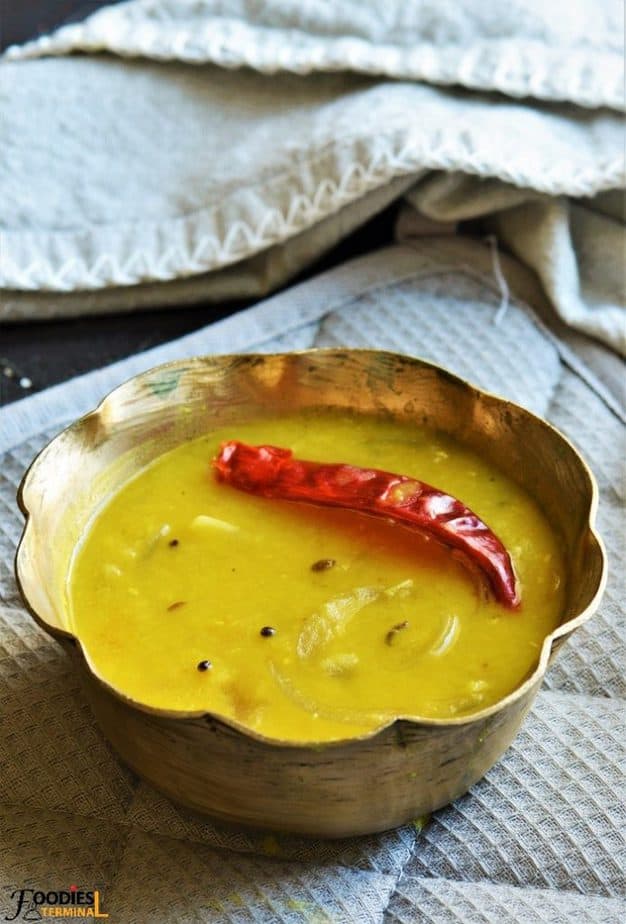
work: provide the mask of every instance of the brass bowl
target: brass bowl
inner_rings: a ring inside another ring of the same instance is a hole
[[[596,611],[606,580],[605,552],[594,527],[598,491],[590,470],[571,444],[549,424],[515,404],[481,391],[432,363],[385,352],[362,350],[323,350],[277,355],[210,356],[176,361],[138,375],[112,392],[98,408],[72,424],[40,453],[23,479],[17,498],[27,521],[16,556],[16,576],[25,603],[38,624],[72,651],[93,709],[106,736],[127,764],[174,800],[225,821],[328,837],[340,837],[384,830],[431,812],[463,794],[492,766],[512,741],[540,686],[547,667],[564,640]],[[209,714],[193,714],[145,707],[104,682],[88,665],[80,643],[68,626],[66,582],[75,548],[93,511],[134,473],[163,452],[210,429],[261,415],[271,415],[307,407],[356,408],[436,427],[479,452],[524,487],[538,501],[561,538],[567,566],[568,590],[563,623],[545,638],[536,670],[512,694],[470,717],[444,719],[399,719],[369,734],[317,747],[271,740]]]

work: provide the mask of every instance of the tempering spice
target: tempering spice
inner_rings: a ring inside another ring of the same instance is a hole
[[[291,450],[268,445],[253,446],[232,439],[222,443],[214,463],[219,479],[236,488],[258,496],[347,509],[366,513],[418,530],[463,553],[486,576],[496,601],[511,609],[517,608],[521,603],[517,578],[509,553],[495,533],[474,513],[456,498],[426,483],[408,476],[346,464],[328,464],[295,459]]]
[[[336,564],[336,559],[326,558],[328,559],[321,559],[315,562],[311,566],[311,570],[315,572],[320,572],[332,569]]]
[[[399,632],[409,627],[409,623],[407,619],[395,625],[386,633],[385,638],[385,643],[390,646],[392,645],[397,634]]]

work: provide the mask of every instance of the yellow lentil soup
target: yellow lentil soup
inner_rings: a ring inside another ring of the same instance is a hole
[[[139,703],[169,710],[212,713],[269,738],[302,742],[331,741],[365,733],[398,716],[444,719],[469,715],[493,703],[516,688],[536,665],[544,637],[561,621],[565,574],[558,539],[533,500],[507,477],[460,444],[435,431],[370,415],[314,412],[235,425],[187,443],[161,456],[124,486],[93,519],[75,556],[68,587],[73,628],[93,669],[107,683]],[[299,458],[377,468],[423,480],[459,498],[490,526],[511,553],[521,588],[522,606],[514,611],[500,605],[460,555],[416,531],[358,513],[253,496],[218,481],[211,464],[223,440],[290,447]]]

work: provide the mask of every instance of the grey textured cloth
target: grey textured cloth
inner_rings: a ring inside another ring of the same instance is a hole
[[[3,833],[0,880],[12,887],[54,888],[71,881],[101,886],[110,920],[127,924],[205,922],[212,924],[355,924],[432,924],[529,922],[617,924],[622,921],[626,894],[625,705],[624,573],[618,564],[623,537],[625,423],[609,390],[520,297],[524,273],[509,259],[500,268],[510,293],[505,314],[488,245],[468,244],[460,261],[458,239],[422,239],[419,247],[393,247],[345,266],[189,336],[44,392],[0,411],[0,700],[3,705],[0,798]],[[265,351],[340,345],[385,348],[433,359],[482,386],[520,402],[554,422],[580,447],[596,474],[600,489],[599,525],[612,564],[607,592],[598,614],[561,649],[535,705],[511,749],[467,795],[436,813],[424,829],[412,825],[378,836],[329,843],[229,829],[180,809],[121,767],[96,728],[68,659],[24,612],[13,579],[11,561],[22,524],[14,502],[15,487],[32,456],[60,426],[92,407],[107,391],[136,372],[168,359],[208,352]]]
[[[556,15],[540,0],[480,4],[453,0],[352,0],[339,4],[285,0],[135,0],[103,9],[85,21],[8,53],[0,67],[4,105],[0,143],[0,285],[4,288],[0,319],[32,318],[259,295],[282,283],[403,192],[419,213],[441,222],[481,217],[502,243],[537,273],[554,308],[565,323],[622,352],[626,351],[623,262],[626,239],[618,201],[605,193],[624,188],[622,15],[616,0],[577,0],[568,4],[567,15]]]

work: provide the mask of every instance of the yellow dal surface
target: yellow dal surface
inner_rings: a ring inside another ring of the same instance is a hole
[[[536,665],[543,639],[559,622],[563,604],[564,572],[557,539],[537,506],[523,490],[472,452],[436,432],[375,417],[326,413],[251,422],[215,432],[164,454],[125,485],[94,518],[75,557],[68,588],[73,626],[95,671],[108,683],[140,703],[171,710],[210,711],[273,739],[327,742],[363,733],[399,715],[444,718],[469,715],[510,693]],[[405,528],[359,514],[253,497],[216,481],[210,463],[225,438],[290,447],[301,458],[374,467],[422,479],[460,498],[497,533],[511,553],[522,588],[522,608],[518,611],[505,610],[488,595],[482,582],[448,549]],[[335,560],[333,568],[312,571],[313,562]],[[197,670],[203,659],[212,662],[209,670]],[[275,635],[262,636],[262,627],[273,627]]]

